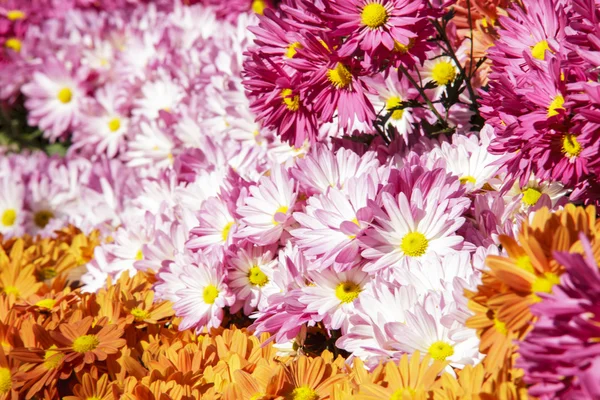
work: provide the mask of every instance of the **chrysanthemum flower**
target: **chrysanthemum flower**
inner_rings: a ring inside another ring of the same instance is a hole
[[[365,271],[377,271],[381,269],[391,267],[398,268],[416,262],[432,254],[443,255],[459,247],[464,239],[454,233],[464,222],[464,218],[460,217],[461,209],[453,210],[448,208],[448,200],[436,199],[436,193],[430,193],[427,200],[423,199],[421,193],[418,189],[413,192],[410,201],[404,193],[399,193],[396,200],[390,193],[382,193],[382,200],[383,206],[382,213],[376,216],[377,225],[367,232],[361,239],[366,248],[362,251],[362,256],[373,261],[365,266]]]
[[[425,82],[434,82],[437,86],[434,90],[433,99],[439,99],[445,91],[447,86],[452,84],[459,74],[459,70],[454,60],[448,56],[438,55],[428,59],[419,70],[421,76]]]
[[[275,243],[279,240],[284,230],[292,219],[291,215],[295,205],[297,194],[295,189],[296,185],[294,179],[290,177],[289,172],[282,166],[275,166],[271,168],[270,176],[261,178],[257,186],[253,186],[249,188],[250,195],[245,200],[245,206],[240,207],[236,210],[242,217],[241,221],[244,225],[235,236],[241,238],[247,238],[254,243],[260,245],[267,245]]]
[[[0,231],[5,237],[18,236],[23,232],[23,223],[26,217],[24,207],[24,195],[25,195],[23,183],[11,176],[0,177],[0,186],[1,190],[0,197]]]
[[[112,382],[109,382],[109,375],[104,374],[99,378],[92,377],[88,372],[81,377],[81,384],[76,385],[73,389],[74,396],[66,396],[62,399],[69,400],[80,400],[89,399],[108,400],[112,399],[117,391],[116,383]]]
[[[242,307],[246,316],[256,309],[263,310],[268,306],[268,298],[272,293],[277,293],[280,289],[273,283],[273,275],[277,262],[274,258],[274,248],[270,247],[261,247],[250,244],[240,248],[237,252],[231,251],[227,257],[225,263],[228,269],[228,285],[236,297],[237,306],[232,307],[231,312],[234,313]]]
[[[344,333],[348,326],[350,316],[354,313],[354,303],[359,297],[365,285],[368,281],[368,275],[357,267],[337,273],[329,270],[320,271],[309,275],[314,285],[302,289],[302,294],[299,298],[300,302],[306,305],[306,311],[317,314],[328,329],[341,329]]]
[[[344,375],[337,372],[336,366],[329,363],[326,363],[324,359],[320,357],[310,358],[306,356],[300,356],[297,361],[285,370],[292,387],[287,396],[292,399],[297,400],[310,400],[324,398],[328,397],[333,385],[344,379]]]
[[[414,29],[416,24],[422,19],[426,18],[425,5],[422,1],[393,0],[352,0],[345,2],[334,2],[330,3],[333,13],[326,15],[335,21],[333,35],[348,37],[341,51],[346,55],[354,53],[358,46],[362,50],[372,55],[384,48],[389,52],[393,51],[397,47],[409,49],[417,38],[421,39],[420,33]]]
[[[222,253],[226,247],[232,243],[234,235],[238,227],[236,220],[233,215],[232,205],[226,201],[215,197],[211,197],[204,202],[202,208],[199,213],[199,226],[194,228],[190,231],[190,239],[185,246],[193,250],[200,249]]]
[[[28,116],[28,123],[33,126],[39,126],[43,131],[45,136],[52,141],[63,138],[67,131],[80,123],[81,108],[86,99],[86,92],[81,80],[57,62],[49,62],[42,72],[35,72],[32,80],[21,88],[26,97],[25,105],[29,111]]]
[[[181,285],[175,293],[176,299],[173,300],[173,305],[176,315],[183,318],[180,324],[180,329],[196,328],[197,333],[206,328],[219,327],[224,315],[224,307],[234,305],[235,298],[225,284],[225,276],[222,270],[222,266],[215,258],[209,259],[196,252],[193,259],[181,257],[170,267],[176,273]]]
[[[87,364],[91,364],[97,361],[105,361],[108,355],[117,353],[121,347],[125,345],[126,341],[122,338],[123,334],[123,329],[119,328],[117,324],[107,324],[106,319],[101,319],[93,325],[93,318],[90,316],[78,321],[69,322],[59,325],[58,330],[50,333],[51,337],[58,343],[58,349],[65,352],[64,362],[71,363],[75,371],[79,371]]]

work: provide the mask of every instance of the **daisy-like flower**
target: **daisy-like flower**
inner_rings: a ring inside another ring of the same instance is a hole
[[[277,260],[273,258],[274,254],[274,248],[261,247],[250,244],[241,248],[236,252],[231,252],[225,261],[228,268],[228,285],[233,293],[235,294],[238,307],[232,307],[231,313],[235,313],[242,305],[245,314],[248,315],[256,309],[261,310],[265,309],[268,305],[267,299],[271,294],[279,292],[279,287],[273,283],[273,277],[274,269],[277,265]]]
[[[448,361],[452,367],[462,368],[466,365],[478,363],[479,359],[479,342],[475,330],[462,326],[456,322],[449,326],[444,326],[442,316],[448,313],[449,303],[444,308],[441,304],[441,297],[431,294],[426,296],[422,304],[417,305],[414,311],[406,312],[406,324],[397,324],[390,328],[389,334],[395,342],[392,346],[400,351],[411,354],[418,351],[424,354],[429,354],[433,359],[441,361]],[[452,369],[448,367],[448,372],[452,373]]]
[[[35,72],[32,81],[24,85],[21,90],[26,97],[25,105],[28,110],[28,123],[32,126],[39,126],[44,132],[44,136],[53,141],[63,137],[69,130],[77,126],[80,122],[81,108],[86,99],[86,92],[79,79],[71,72],[54,60],[46,64],[42,72]]]
[[[400,268],[433,254],[440,256],[446,254],[459,247],[464,239],[454,232],[463,225],[465,219],[460,216],[465,209],[461,207],[448,208],[448,200],[439,200],[440,192],[433,188],[426,201],[419,189],[414,189],[410,201],[404,193],[399,193],[396,200],[390,193],[382,193],[383,213],[374,217],[378,224],[368,231],[361,239],[366,248],[362,251],[362,256],[373,261],[363,268],[370,273],[388,267]]]
[[[58,345],[58,349],[65,352],[64,362],[73,364],[75,372],[82,370],[86,364],[91,364],[97,361],[104,361],[109,354],[115,354],[126,344],[126,340],[122,336],[125,331],[114,324],[108,324],[106,317],[101,318],[93,324],[93,318],[89,316],[81,320],[60,324],[57,330],[49,333]]]
[[[19,181],[15,181],[15,177],[9,176],[0,176],[0,186],[1,190],[0,197],[0,232],[7,237],[18,236],[23,232],[23,223],[25,219],[24,200],[24,189],[23,184]]]
[[[441,56],[433,56],[428,59],[419,70],[420,74],[424,81],[424,83],[431,82],[435,83],[437,86],[433,91],[433,99],[439,99],[446,89],[446,86],[451,85],[459,74],[459,70],[454,60],[447,56],[439,55]]]
[[[295,181],[289,176],[289,172],[282,166],[273,166],[269,177],[262,177],[258,185],[249,188],[250,195],[245,200],[246,205],[238,208],[237,212],[242,216],[241,221],[246,225],[237,232],[236,237],[247,238],[254,243],[260,245],[267,245],[275,243],[279,240],[284,229],[290,223],[291,215],[295,205],[297,193],[295,189],[296,185]]]
[[[231,293],[225,283],[225,276],[222,265],[213,257],[207,258],[199,253],[194,253],[193,258],[177,256],[173,268],[177,269],[178,279],[182,284],[175,294],[177,298],[174,302],[173,307],[177,316],[183,317],[179,326],[180,330],[195,328],[197,332],[201,332],[204,328],[211,328],[220,326],[224,315],[224,307],[234,305],[235,297]]]
[[[299,298],[300,302],[306,305],[306,311],[317,314],[328,329],[340,329],[344,332],[347,330],[349,318],[354,312],[354,303],[359,297],[369,279],[368,274],[356,267],[339,273],[328,270],[317,272],[309,275],[315,286],[308,286],[302,289],[302,294]]]
[[[507,202],[516,199],[521,201],[521,209],[525,210],[533,207],[536,209],[545,206],[552,208],[565,203],[567,200],[566,194],[567,190],[560,182],[542,181],[533,175],[531,175],[525,185],[520,186],[520,182],[516,181],[504,195]]]
[[[108,374],[103,374],[99,379],[94,377],[88,373],[87,373],[82,376],[80,384],[75,385],[73,392],[74,396],[66,396],[62,398],[65,400],[85,400],[90,399],[105,400],[109,400],[113,398],[116,391],[116,386],[115,382],[110,382]]]
[[[332,365],[327,363],[322,357],[308,357],[303,355],[298,358],[297,362],[292,363],[285,372],[292,387],[286,397],[295,400],[315,400],[328,397],[334,384],[344,379],[344,375],[337,372]]]
[[[220,253],[233,242],[233,236],[236,232],[238,225],[232,211],[233,205],[227,201],[217,197],[211,197],[204,202],[198,215],[199,225],[190,231],[190,238],[185,247],[193,250],[202,249],[209,252],[216,251]]]
[[[313,265],[321,271],[335,263],[336,269],[355,260],[359,253],[359,241],[357,237],[368,227],[372,217],[372,212],[367,206],[367,199],[375,197],[376,191],[375,184],[367,177],[349,180],[346,189],[346,193],[336,188],[332,188],[325,194],[310,197],[305,208],[305,212],[294,213],[294,219],[302,226],[290,232],[297,239],[297,243],[307,256],[317,256],[320,261]]]
[[[139,124],[137,133],[128,143],[128,150],[124,156],[128,161],[128,165],[132,167],[152,166],[158,169],[165,168],[172,165],[173,161],[173,151],[176,147],[176,139],[162,128],[155,122],[150,122],[144,121]]]
[[[385,80],[379,75],[373,78],[365,79],[368,85],[376,94],[367,94],[375,110],[380,116],[384,116],[391,112],[391,115],[387,122],[387,126],[393,126],[407,144],[409,135],[413,130],[414,117],[411,108],[395,109],[403,103],[416,98],[416,93],[411,88],[406,79],[400,79],[397,73],[391,72]]]
[[[337,36],[349,36],[342,49],[344,55],[352,54],[359,47],[364,51],[372,55],[383,48],[390,52],[399,47],[409,49],[418,37],[420,33],[413,28],[420,20],[426,17],[424,12],[425,4],[421,1],[397,0],[350,0],[343,2],[331,2],[330,6],[335,13],[329,15],[336,23],[333,34]]]

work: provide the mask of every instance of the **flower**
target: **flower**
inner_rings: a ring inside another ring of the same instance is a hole
[[[0,199],[0,232],[7,237],[14,236],[19,236],[23,231],[23,223],[25,219],[24,198],[25,194],[23,184],[13,176],[2,176],[0,179],[0,186],[1,190]]]

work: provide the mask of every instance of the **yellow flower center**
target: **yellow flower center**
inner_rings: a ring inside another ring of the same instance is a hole
[[[389,111],[401,105],[402,101],[401,97],[397,96],[396,96],[389,98],[386,103],[386,110]],[[392,112],[391,118],[394,120],[399,120],[402,118],[404,111],[403,109],[397,109]]]
[[[109,130],[112,132],[115,132],[119,130],[121,126],[121,123],[119,118],[112,118],[108,123]]]
[[[413,257],[419,257],[425,254],[429,244],[427,239],[422,233],[418,232],[410,232],[404,236],[401,242],[401,250],[407,255]]]
[[[233,222],[230,222],[226,224],[222,231],[222,234],[221,234],[223,242],[226,242],[228,238],[229,234],[230,231],[233,225]]]
[[[332,85],[338,89],[347,88],[352,82],[352,75],[346,67],[341,63],[337,63],[335,69],[329,69],[327,73],[328,78]]]
[[[46,298],[48,299],[42,299],[35,303],[35,305],[42,308],[51,309],[55,306],[56,302],[56,300],[51,298]]]
[[[559,94],[559,95],[555,96],[548,107],[547,117],[551,117],[555,116],[559,114],[558,110],[563,109],[563,105],[565,101],[563,96]]]
[[[251,267],[248,273],[248,278],[251,284],[262,287],[263,286],[269,282],[267,275],[263,272],[261,270],[258,266],[255,266]]]
[[[531,49],[531,53],[533,57],[539,60],[545,60],[545,56],[546,50],[550,50],[550,48],[547,41],[546,40],[542,40],[534,45]]]
[[[378,3],[371,3],[366,5],[363,9],[361,13],[361,19],[362,23],[372,29],[378,28],[384,25],[387,21],[389,17],[387,11],[384,6]]]
[[[292,89],[287,88],[289,89],[283,89],[281,93],[282,99],[283,97],[283,104],[285,104],[288,110],[295,112],[298,111],[300,103],[299,96],[300,95],[295,95],[291,94],[293,93]]]
[[[72,99],[72,91],[68,88],[65,87],[58,92],[57,97],[59,101],[65,104],[69,103]]]
[[[303,48],[303,47],[300,42],[293,42],[287,47],[285,55],[288,58],[293,58],[297,52],[296,48],[297,49],[299,48]]]
[[[143,260],[143,253],[141,249],[136,253],[135,260],[139,261]]]
[[[278,225],[280,223],[276,221],[274,217],[275,217],[275,215],[279,213],[286,214],[287,214],[288,210],[288,207],[286,206],[280,206],[275,212],[273,216],[273,221],[274,225]]]
[[[264,0],[254,0],[251,7],[253,12],[257,14],[262,15],[264,14],[264,9],[266,8],[266,4]]]
[[[350,303],[354,301],[359,295],[362,290],[359,285],[353,282],[347,281],[349,282],[343,282],[337,285],[335,292],[337,298],[343,303]]]
[[[390,400],[403,400],[407,394],[409,398],[413,398],[415,396],[416,392],[414,389],[410,388],[400,388],[394,392],[390,398]]]
[[[257,393],[252,396],[251,396],[249,400],[260,400],[266,395],[263,393]]]
[[[20,10],[9,10],[6,15],[9,20],[13,21],[23,19],[26,17],[26,13]]]
[[[516,259],[515,263],[518,267],[531,273],[534,273],[534,268],[531,261],[530,257],[526,255],[522,256],[521,256]]]
[[[12,286],[8,285],[10,286],[5,286],[3,289],[4,292],[8,295],[12,294],[18,297],[20,296],[20,292],[18,288],[14,286]]]
[[[72,346],[73,350],[79,353],[84,353],[96,349],[100,343],[99,339],[94,334],[84,335],[79,337],[74,341]]]
[[[448,357],[452,356],[454,354],[454,350],[452,346],[446,342],[440,341],[436,341],[429,347],[428,351],[432,358],[436,360],[443,361]]]
[[[541,191],[535,188],[527,188],[523,191],[523,195],[522,202],[528,206],[532,206],[536,204],[542,195]]]
[[[17,216],[16,210],[14,209],[6,209],[2,215],[1,221],[4,226],[11,226],[15,223]]]
[[[456,74],[456,70],[454,66],[450,62],[446,61],[440,61],[433,67],[432,72],[432,79],[440,86],[444,86],[450,83],[455,80]]]
[[[562,150],[567,156],[571,157],[577,157],[581,153],[582,149],[581,144],[577,140],[576,136],[572,134],[566,134],[563,138],[562,146]]]
[[[51,211],[47,210],[40,210],[34,214],[34,223],[40,228],[44,228],[48,223],[54,216],[54,215]]]
[[[319,396],[316,392],[316,391],[306,386],[302,386],[297,388],[292,392],[292,400],[318,400]]]
[[[551,293],[554,285],[560,283],[560,279],[558,275],[552,273],[546,272],[543,276],[537,277],[531,286],[531,290],[533,293],[537,293],[541,292],[546,293]]]
[[[415,39],[411,38],[408,45],[405,45],[397,41],[394,41],[394,51],[402,54],[406,54],[414,45],[415,43]]]
[[[504,335],[508,334],[507,333],[506,323],[505,325],[505,323],[499,320],[495,317],[494,317],[493,321],[495,329],[500,333]]]
[[[12,379],[10,371],[8,368],[4,367],[0,368],[0,393],[2,394],[6,393],[10,391],[12,387]]]
[[[204,288],[203,293],[203,301],[207,304],[214,304],[219,294],[219,291],[216,286],[210,284]]]
[[[136,321],[141,321],[145,320],[149,318],[151,314],[148,311],[135,307],[130,312],[135,318]]]
[[[44,358],[44,362],[43,364],[45,368],[49,370],[57,368],[61,363],[64,357],[62,353],[56,350],[57,346],[53,344],[49,349],[45,351]]]
[[[460,183],[463,184],[470,183],[474,184],[476,183],[476,179],[473,176],[469,175],[467,176],[466,176],[459,178]]]
[[[10,38],[5,41],[5,47],[11,49],[16,52],[20,52],[21,51],[22,43],[19,39],[15,38]]]

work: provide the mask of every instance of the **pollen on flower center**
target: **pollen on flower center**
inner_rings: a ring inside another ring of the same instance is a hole
[[[506,324],[495,317],[493,320],[494,326],[495,329],[500,333],[506,335],[508,331],[507,332]]]
[[[405,45],[397,41],[394,41],[394,51],[402,54],[406,54],[414,45],[415,43],[415,39],[411,38],[408,45]]]
[[[139,261],[143,260],[144,256],[143,258],[143,253],[141,249],[137,251],[135,258],[135,260]]]
[[[441,61],[434,66],[432,70],[432,79],[440,86],[444,86],[450,83],[455,80],[456,74],[456,70],[454,66],[449,62],[445,61]]]
[[[56,300],[51,298],[46,298],[48,299],[42,299],[35,303],[35,305],[42,308],[51,309],[55,306],[56,302]]]
[[[4,367],[0,368],[0,394],[2,394],[6,393],[10,391],[12,387],[12,377],[9,369]]]
[[[581,153],[582,149],[581,144],[577,140],[576,136],[572,134],[566,134],[563,138],[562,146],[562,150],[567,156],[572,157],[577,157]]]
[[[58,92],[57,97],[59,101],[65,104],[69,103],[72,99],[72,91],[68,88],[65,87]]]
[[[409,395],[406,397],[410,398],[414,398],[416,392],[414,389],[410,388],[400,388],[394,392],[390,398],[390,400],[403,400],[405,397],[405,395]]]
[[[563,96],[559,94],[559,95],[555,96],[548,107],[547,117],[551,117],[555,116],[559,114],[558,110],[563,109],[563,105],[565,101]]]
[[[403,237],[401,244],[401,250],[407,255],[413,257],[419,257],[425,254],[428,247],[429,243],[427,239],[422,233],[418,232],[410,232]]]
[[[43,364],[45,368],[49,370],[57,368],[61,363],[64,357],[64,355],[60,351],[54,350],[58,347],[56,345],[52,345],[49,349],[45,351],[44,358],[44,362]]]
[[[546,50],[550,50],[549,44],[546,40],[542,40],[534,45],[531,49],[531,53],[533,57],[539,60],[545,60],[545,56]]]
[[[251,7],[253,12],[257,14],[262,15],[264,14],[264,9],[266,8],[266,4],[264,0],[254,0]]]
[[[11,49],[16,52],[20,52],[22,47],[22,43],[19,39],[15,38],[10,38],[5,41],[5,47]]]
[[[537,277],[531,286],[531,290],[533,293],[537,293],[541,292],[546,293],[551,293],[554,285],[560,283],[560,279],[557,274],[551,273],[545,273],[543,276]]]
[[[467,176],[466,176],[459,178],[460,183],[463,184],[470,183],[474,184],[476,183],[476,179],[473,176],[469,175]]]
[[[335,292],[336,296],[341,302],[346,303],[350,303],[354,301],[359,295],[362,290],[359,285],[353,282],[347,281],[349,282],[343,282],[337,285]]]
[[[541,191],[535,188],[525,188],[527,189],[523,190],[523,195],[522,202],[527,205],[532,206],[536,204],[542,195]]]
[[[84,353],[96,349],[100,342],[96,335],[90,334],[84,335],[79,337],[74,341],[72,346],[73,350],[79,353]]]
[[[121,126],[121,123],[119,118],[113,118],[108,122],[108,126],[111,132],[115,132],[119,130]]]
[[[534,273],[534,269],[533,265],[529,256],[525,255],[517,258],[515,264],[519,267],[531,273]]]
[[[281,95],[283,99],[283,104],[285,104],[288,110],[293,111],[293,112],[298,111],[300,104],[299,95],[295,95],[291,94],[293,93],[292,89],[287,88],[282,90]]]
[[[210,284],[204,288],[203,293],[203,299],[206,304],[214,304],[215,301],[219,294],[219,291],[216,286]]]
[[[2,215],[1,221],[4,226],[11,226],[15,223],[17,215],[16,210],[14,209],[6,209]]]
[[[389,98],[386,103],[386,110],[389,111],[401,105],[402,101],[401,97],[397,96],[396,96]],[[392,112],[391,118],[394,120],[398,120],[402,119],[404,111],[403,109],[397,109]]]
[[[452,356],[454,353],[453,347],[449,344],[443,341],[436,341],[429,347],[428,351],[432,358],[436,360],[443,361],[448,357]]]
[[[20,292],[18,288],[14,286],[9,286],[11,285],[3,287],[3,291],[8,295],[13,294],[18,297],[19,295],[20,297]]]
[[[26,17],[26,13],[20,10],[9,10],[6,15],[8,19],[12,21],[24,19]]]
[[[299,42],[293,42],[287,47],[285,55],[288,58],[293,58],[297,52],[297,50],[295,49],[302,48],[303,48],[302,44]]]
[[[384,6],[378,3],[371,3],[366,5],[363,9],[361,13],[361,22],[365,25],[372,29],[378,28],[384,25],[387,21],[389,17],[388,13]]]
[[[135,307],[130,312],[135,318],[136,321],[142,321],[149,318],[151,314],[148,311]]]
[[[292,400],[318,400],[319,396],[316,392],[316,391],[306,386],[302,386],[297,388],[292,392]]]
[[[257,266],[252,266],[254,267],[251,267],[248,273],[248,278],[251,284],[261,287],[268,283],[270,281],[269,280],[266,274]]]
[[[39,228],[43,228],[49,223],[50,219],[54,218],[54,214],[51,211],[47,210],[40,210],[34,214],[34,222]]]
[[[221,234],[223,242],[226,242],[228,238],[229,234],[230,231],[233,225],[233,222],[228,222],[224,227]]]
[[[328,78],[332,85],[338,89],[347,88],[352,82],[352,75],[348,69],[341,63],[337,63],[334,69],[329,69],[327,73]]]

